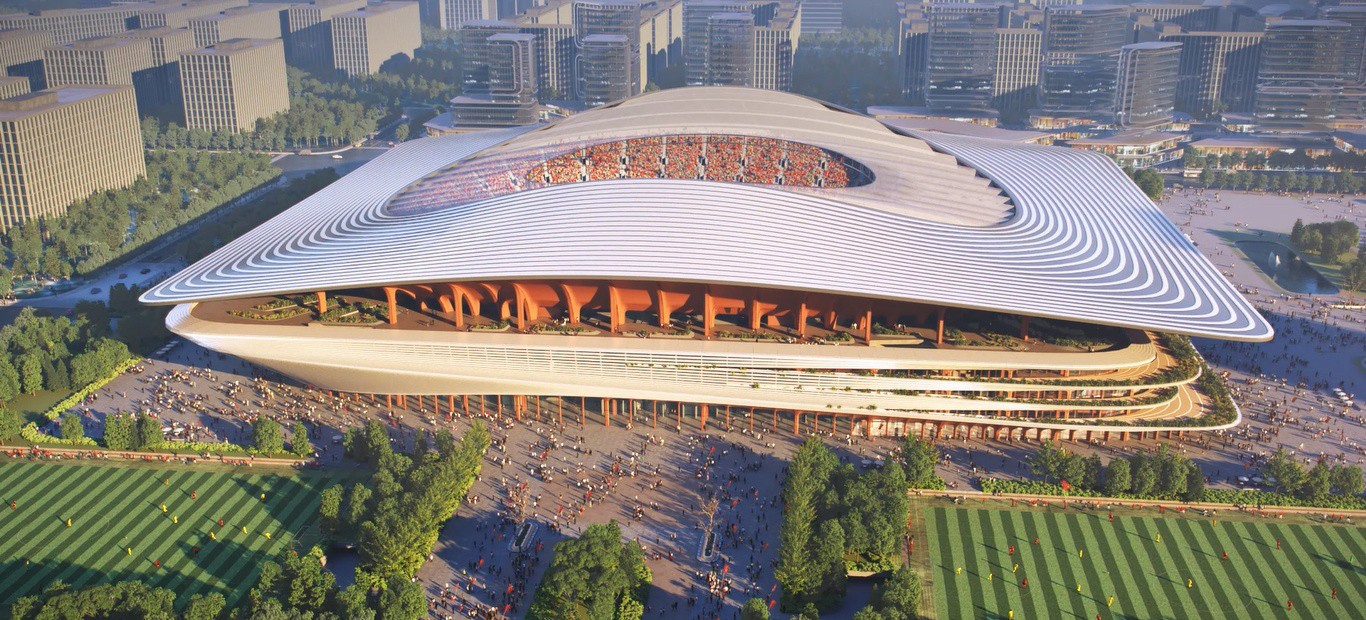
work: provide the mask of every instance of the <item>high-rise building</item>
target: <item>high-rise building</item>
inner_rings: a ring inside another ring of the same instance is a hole
[[[577,80],[578,98],[591,106],[603,105],[624,99],[632,95],[639,87],[634,67],[639,54],[632,46],[628,36],[617,34],[592,34],[578,39]]]
[[[0,102],[0,227],[5,229],[27,220],[64,215],[70,203],[102,190],[125,187],[145,173],[143,146],[132,86],[64,86],[18,96]]]
[[[332,21],[332,36],[334,65],[337,70],[349,76],[369,75],[378,72],[383,63],[397,56],[412,58],[415,50],[421,46],[421,29],[419,8],[416,2],[381,2],[335,16]]]
[[[572,97],[574,90],[573,66],[576,50],[573,38],[573,28],[571,24],[548,23],[523,23],[518,26],[519,33],[532,35],[535,39],[534,50],[536,54],[537,85],[540,92],[539,98],[543,100],[554,100]]]
[[[1151,16],[1157,21],[1170,23],[1180,26],[1183,30],[1196,31],[1217,30],[1218,15],[1221,7],[1213,4],[1151,4],[1141,3],[1132,5],[1132,10],[1138,14]]]
[[[53,33],[47,31],[20,29],[0,30],[0,72],[10,76],[21,76],[30,79],[30,90],[39,90],[45,87],[42,61],[45,48],[54,45]]]
[[[1011,122],[1024,120],[1037,100],[1041,59],[1042,31],[1036,28],[1019,27],[1015,28],[1000,28],[996,30],[997,47],[991,107],[999,111],[1003,120]]]
[[[1350,32],[1347,38],[1345,50],[1349,57],[1348,62],[1349,70],[1355,75],[1355,83],[1359,85],[1366,85],[1366,4],[1354,6],[1336,6],[1322,7],[1319,12],[1321,18],[1331,20],[1343,22],[1350,25]]]
[[[22,76],[4,76],[0,78],[0,99],[7,99],[31,92],[29,79]]]
[[[0,13],[0,29],[26,29],[52,32],[55,44],[63,44],[83,39],[115,35],[137,26],[139,12],[157,6],[151,2],[122,4],[94,8],[43,10],[27,13]]]
[[[904,12],[899,24],[897,77],[903,99],[910,105],[922,107],[925,103],[925,76],[927,64],[929,21],[919,16],[919,12],[913,13]]]
[[[1268,24],[1263,43],[1256,93],[1255,116],[1258,123],[1270,129],[1287,130],[1329,130],[1336,117],[1337,101],[1352,75],[1347,45],[1352,35],[1351,25],[1345,22],[1326,20],[1278,20]]]
[[[835,34],[843,31],[843,15],[844,5],[843,0],[801,0],[800,6],[803,34]]]
[[[578,52],[577,71],[577,97],[593,106],[637,95],[642,90],[640,47],[640,4],[633,0],[607,1],[575,0],[573,7],[573,21]],[[621,59],[621,46],[625,46],[625,63]]]
[[[683,19],[683,0],[658,0],[642,4],[639,27],[640,64],[642,89],[651,82],[662,87],[684,86]]]
[[[242,131],[251,129],[257,120],[290,109],[282,42],[278,39],[231,39],[211,46],[182,54],[180,63],[181,83],[187,127],[210,130],[224,129]]]
[[[706,84],[708,71],[706,60],[708,41],[709,21],[712,14],[750,12],[756,3],[742,0],[683,0],[683,50],[686,84],[694,86]]]
[[[101,38],[87,39],[49,48],[44,53],[45,82],[52,87],[68,85],[135,85],[135,93],[140,113],[150,113],[166,103],[159,98],[166,93],[159,83],[151,43],[148,39],[123,36],[113,36]]]
[[[180,54],[195,49],[192,31],[187,28],[156,27],[130,30],[119,37],[130,39],[142,39],[149,42],[151,48],[153,68],[146,72],[147,77],[137,84],[137,96],[140,109],[144,114],[161,112],[170,117],[183,118],[180,113],[182,102],[179,69]]]
[[[925,102],[934,111],[985,111],[991,107],[994,89],[997,37],[996,32],[1000,11],[997,5],[947,3],[928,6],[929,21],[925,81]]]
[[[458,30],[467,22],[482,20],[496,20],[499,16],[496,0],[421,0],[421,10],[423,23],[436,28],[446,30]]]
[[[1118,66],[1115,105],[1115,124],[1126,129],[1153,129],[1171,122],[1173,115],[1182,44],[1174,42],[1146,42],[1127,45],[1121,48]]]
[[[1176,109],[1197,118],[1206,118],[1220,112],[1250,113],[1253,109],[1258,68],[1263,36],[1262,32],[1179,32],[1172,35],[1164,36],[1162,40],[1182,43],[1176,95]]]
[[[490,74],[490,55],[494,50],[488,39],[497,35],[519,33],[518,25],[506,21],[490,20],[477,20],[465,23],[458,33],[459,47],[461,54],[461,92],[465,94],[484,94],[488,93]]]
[[[1046,10],[1041,75],[1040,107],[1047,115],[1090,116],[1108,116],[1114,104],[1116,68],[1120,49],[1129,41],[1129,8],[1125,6],[1098,6],[1051,7]]]
[[[469,55],[462,59],[466,81],[462,95],[451,100],[451,114],[454,125],[464,127],[503,127],[532,124],[537,121],[536,98],[536,35],[513,32],[496,32],[489,28],[484,28],[485,36],[473,36],[467,39],[464,35],[475,28],[480,22],[469,22],[461,30],[462,50],[476,57],[472,62]],[[486,23],[512,25],[502,22],[481,22]]]
[[[290,65],[314,69],[334,67],[331,30],[332,18],[339,14],[363,8],[367,0],[314,0],[305,4],[290,5],[286,10],[285,29],[285,41],[286,61]]]
[[[282,12],[287,8],[283,5],[267,3],[231,8],[217,14],[188,19],[189,26],[194,34],[196,47],[206,47],[225,40],[241,38],[259,39],[282,38]]]
[[[754,86],[755,39],[756,35],[753,13],[745,12],[711,14],[708,18],[706,60],[707,75],[706,86]]]
[[[185,2],[158,3],[138,13],[138,28],[147,28],[165,27],[172,28],[189,28],[189,20],[214,15],[231,8],[248,5],[248,0],[193,0]]]

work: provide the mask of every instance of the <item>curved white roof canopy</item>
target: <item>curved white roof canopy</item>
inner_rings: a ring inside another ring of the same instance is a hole
[[[1272,329],[1111,160],[1086,151],[920,132],[900,136],[867,118],[784,93],[726,88],[660,91],[546,126],[492,131],[412,141],[392,150],[143,294],[144,303],[170,303],[389,284],[498,279],[602,279],[716,282],[939,304],[1237,340],[1270,340]],[[805,189],[692,180],[615,180],[566,184],[508,194],[409,215],[390,214],[384,207],[391,197],[425,176],[472,157],[532,146],[531,141],[600,140],[640,135],[653,119],[690,118],[688,128],[669,125],[666,132],[762,135],[823,146],[870,166],[879,182],[900,177],[920,189],[897,191],[875,202],[870,196],[848,197],[849,189]],[[1003,221],[954,223],[954,205],[935,202],[938,183],[960,188],[963,176],[982,176],[979,195],[1008,194],[1014,211]],[[860,146],[883,142],[916,156],[881,160]],[[731,120],[713,108],[732,98],[737,99]],[[940,217],[925,217],[924,205],[939,205]]]

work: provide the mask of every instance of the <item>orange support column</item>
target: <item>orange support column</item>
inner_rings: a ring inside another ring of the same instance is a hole
[[[619,289],[614,285],[608,284],[609,300],[610,330],[614,333],[619,333],[623,327],[623,320],[625,312],[621,301]]]
[[[700,429],[704,431],[706,430],[706,425],[708,418],[709,406],[703,403],[700,407]]]
[[[808,309],[805,299],[798,304],[795,316],[795,327],[798,338],[805,338],[806,334]]]
[[[870,309],[865,312],[865,314],[862,322],[862,326],[864,334],[865,344],[871,347],[872,335],[872,310]]]
[[[751,406],[749,416],[749,431],[752,433],[754,430],[755,409]]]
[[[656,286],[655,290],[657,317],[657,323],[659,327],[669,327],[671,323],[670,319],[672,311],[666,294],[661,287]]]
[[[394,287],[383,287],[385,293],[388,307],[388,324],[395,325],[398,319],[398,311],[396,297],[397,289]]]
[[[1030,339],[1029,334],[1030,316],[1020,316],[1021,328],[1021,339],[1027,343]]]
[[[795,410],[792,411],[793,417],[793,434],[800,434],[800,413]]]
[[[586,425],[586,397],[581,397],[580,408],[580,422],[581,426]]]
[[[557,397],[557,424],[563,427],[563,396]]]
[[[657,400],[653,401],[652,414],[652,428],[657,428],[658,416],[658,408],[659,404]]]
[[[704,337],[711,338],[714,330],[714,323],[716,310],[714,298],[709,289],[704,293],[703,314]]]
[[[615,400],[603,399],[601,402],[601,409],[604,416],[604,426],[611,426],[611,418],[612,410],[615,405]]]
[[[778,417],[779,418],[778,410],[776,408],[772,410],[772,420],[771,429],[779,429],[778,421],[779,423]]]
[[[682,426],[682,402],[676,403],[677,409],[677,428],[681,430]]]
[[[751,289],[748,301],[749,327],[751,331],[758,331],[760,328],[760,315],[759,304],[757,296],[757,291]]]
[[[319,314],[327,312],[328,308],[326,293],[323,291],[319,291],[316,293],[318,302],[318,310]]]
[[[941,306],[937,311],[937,320],[936,343],[938,345],[942,345],[943,341],[945,324],[945,309]]]
[[[726,429],[730,430],[732,426],[731,421],[731,407],[727,404],[725,411],[725,421]]]

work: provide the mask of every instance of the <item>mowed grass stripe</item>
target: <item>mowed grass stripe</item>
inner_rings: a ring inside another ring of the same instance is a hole
[[[1136,547],[1142,555],[1141,569],[1144,573],[1145,579],[1139,583],[1151,584],[1157,613],[1162,617],[1172,617],[1177,608],[1175,604],[1178,594],[1171,581],[1163,578],[1171,566],[1162,561],[1160,546],[1166,543],[1157,543],[1157,537],[1161,532],[1155,520],[1144,518],[1134,518],[1132,521],[1139,538]]]
[[[1243,523],[1230,522],[1225,525],[1227,538],[1238,559],[1244,563],[1258,585],[1258,590],[1254,592],[1250,590],[1248,594],[1253,604],[1252,610],[1256,610],[1258,604],[1267,606],[1274,610],[1284,608],[1288,579],[1278,562],[1273,562],[1270,554],[1275,552],[1260,540],[1265,536],[1257,536],[1245,529]]]
[[[1326,604],[1330,600],[1330,586],[1327,582],[1326,576],[1322,574],[1320,563],[1314,560],[1313,553],[1320,550],[1304,535],[1301,527],[1277,524],[1273,526],[1293,548],[1285,550],[1285,554],[1304,580],[1304,589],[1293,598],[1296,600],[1303,599],[1307,612],[1312,609],[1317,610],[1317,617],[1329,618],[1333,616]]]
[[[948,522],[949,514],[945,508],[927,508],[927,529],[934,548],[938,555],[942,578],[937,580],[941,594],[935,597],[935,609],[937,618],[949,618],[949,600],[957,605],[958,586],[957,577],[954,570],[957,565],[955,540],[948,537],[949,526]]]
[[[1326,549],[1325,555],[1332,559],[1331,563],[1342,569],[1359,597],[1366,597],[1366,575],[1354,567],[1358,566],[1356,558],[1366,558],[1362,551],[1356,544],[1362,540],[1361,531],[1354,527],[1337,526],[1333,527],[1314,528],[1315,533],[1322,541]]]
[[[1266,611],[1277,607],[1271,583],[1260,562],[1261,554],[1241,544],[1241,536],[1227,522],[1222,525],[1211,525],[1212,536],[1219,546],[1219,552],[1229,552],[1229,560],[1225,562],[1221,558],[1221,563],[1228,565],[1230,574],[1227,586],[1234,601],[1231,610],[1247,617],[1255,616],[1259,611]]]
[[[250,546],[253,536],[259,536],[257,525],[258,519],[254,509],[265,510],[257,498],[234,482],[214,492],[222,499],[213,506],[219,509],[214,513],[206,512],[205,517],[210,520],[210,529],[215,532],[217,540],[199,540],[202,554],[199,559],[187,557],[184,563],[188,566],[192,565],[207,587],[227,592],[232,582],[231,575],[240,571],[239,563],[254,563],[253,558],[260,558],[255,554],[246,551],[257,551]],[[224,518],[224,525],[221,529],[217,527],[217,518]],[[259,481],[253,477],[252,488],[259,488]],[[243,526],[248,528],[247,534],[240,533]],[[206,532],[201,537],[207,538]]]
[[[1073,515],[1069,520],[1069,529],[1078,540],[1087,540],[1099,542],[1104,550],[1093,554],[1090,564],[1094,599],[1099,599],[1097,609],[1108,609],[1104,604],[1104,600],[1122,588],[1122,576],[1116,559],[1121,548],[1113,543],[1113,525],[1093,515]]]
[[[1078,577],[1082,580],[1083,590],[1079,595],[1074,591],[1079,608],[1085,611],[1087,618],[1105,609],[1104,599],[1114,591],[1113,579],[1104,566],[1106,558],[1116,553],[1117,549],[1109,545],[1106,538],[1093,539],[1086,536],[1088,528],[1087,522],[1096,520],[1095,515],[1088,513],[1063,514],[1059,525],[1074,540],[1091,542],[1085,557],[1078,557]],[[1097,542],[1101,543],[1099,550],[1094,547]]]
[[[1009,576],[1009,566],[1002,566],[1002,557],[1005,556],[1007,547],[1002,546],[1003,535],[996,526],[994,518],[996,511],[980,510],[976,512],[976,519],[981,535],[976,544],[984,559],[991,578],[985,584],[984,600],[1000,614],[1013,607],[1009,592],[1001,586]]]
[[[258,535],[259,551],[269,557],[273,557],[286,548],[293,538],[295,528],[290,528],[290,523],[301,524],[310,512],[310,505],[315,496],[309,493],[299,492],[286,494],[287,503],[279,508],[281,515],[285,515],[285,520],[276,517],[274,512],[264,510],[260,513],[265,523],[260,523],[257,527],[265,530],[267,523],[271,526],[272,539],[267,539],[262,535]],[[234,572],[226,579],[230,583],[253,583],[260,569],[260,562],[239,562],[234,565]],[[275,481],[293,485],[289,479],[282,478]]]
[[[1316,538],[1321,552],[1315,554],[1315,562],[1330,567],[1337,568],[1339,573],[1343,573],[1343,578],[1328,584],[1330,588],[1336,587],[1338,591],[1338,600],[1332,600],[1330,590],[1330,599],[1324,603],[1336,615],[1341,615],[1344,609],[1360,609],[1366,590],[1366,582],[1360,572],[1352,569],[1346,558],[1342,558],[1340,551],[1347,548],[1347,540],[1342,535],[1346,529],[1342,527],[1321,527],[1319,528],[1306,528],[1306,534]],[[1325,574],[1331,573],[1325,569]]]
[[[1125,544],[1126,539],[1133,536],[1123,520],[1101,522],[1098,518],[1090,521],[1090,528],[1093,534],[1092,539],[1101,541],[1114,553],[1107,553],[1106,563],[1110,568],[1112,576],[1111,583],[1112,589],[1104,593],[1105,599],[1115,596],[1114,606],[1106,606],[1112,614],[1116,609],[1129,610],[1129,615],[1140,617],[1156,617],[1157,602],[1151,590],[1145,588],[1131,594],[1128,588],[1130,584],[1145,583],[1145,576],[1135,570],[1140,564],[1131,546]]]
[[[38,542],[33,539],[41,531],[57,522],[60,514],[70,514],[71,509],[91,499],[93,495],[80,492],[98,484],[97,476],[65,476],[57,484],[49,488],[35,489],[31,487],[42,485],[34,475],[32,484],[18,499],[20,509],[10,512],[6,530],[11,543],[0,548],[0,559],[22,560],[28,557],[28,549]],[[58,500],[61,504],[53,506],[42,501]]]
[[[1191,578],[1194,582],[1193,593],[1213,607],[1205,607],[1210,613],[1218,613],[1222,610],[1232,610],[1242,605],[1235,605],[1234,599],[1229,596],[1228,587],[1231,583],[1232,575],[1222,564],[1216,542],[1212,540],[1212,533],[1203,531],[1203,523],[1197,523],[1189,519],[1177,518],[1172,520],[1174,533],[1188,549],[1192,550],[1194,562]],[[1210,547],[1212,541],[1215,547]]]
[[[1065,584],[1057,579],[1061,571],[1059,564],[1060,556],[1066,556],[1066,550],[1059,548],[1046,530],[1045,521],[1050,516],[1046,513],[1030,511],[1025,513],[1031,531],[1039,540],[1039,544],[1034,545],[1031,537],[1031,548],[1040,560],[1038,574],[1031,584],[1031,588],[1037,588],[1042,601],[1051,609],[1058,609],[1058,602],[1067,600],[1069,593]]]
[[[63,536],[76,533],[70,528],[65,528],[64,519],[70,517],[74,522],[83,522],[91,507],[100,504],[102,494],[92,491],[105,488],[114,477],[104,471],[95,471],[83,476],[70,477],[71,482],[51,491],[50,497],[58,500],[59,504],[51,505],[33,502],[28,512],[20,510],[28,522],[14,533],[21,538],[14,547],[5,551],[6,555],[11,555],[16,559],[42,560],[46,557],[45,551],[53,548]],[[130,481],[118,481],[114,488],[121,490],[131,485]]]
[[[984,584],[988,571],[982,558],[978,557],[978,541],[980,541],[980,531],[975,522],[975,512],[956,512],[954,522],[957,530],[955,539],[960,541],[964,572],[960,579],[960,583],[964,588],[959,597],[960,610],[979,610],[967,617],[977,617],[988,611]]]
[[[1022,579],[1036,573],[1037,559],[1032,559],[1030,540],[1033,538],[1028,536],[1028,528],[1021,517],[1024,513],[1017,511],[999,511],[998,513],[1008,525],[1009,543],[1016,545],[1016,553],[1011,559],[1012,563],[1018,563],[1020,567],[1018,573],[1011,573],[1010,590],[1017,594],[1022,612],[1025,618],[1042,618],[1046,615],[1038,599],[1038,586],[1036,582],[1034,589],[1021,589]]]
[[[1084,559],[1077,551],[1087,546],[1083,541],[1078,541],[1066,535],[1062,527],[1060,515],[1051,513],[1041,513],[1043,527],[1049,544],[1061,551],[1063,559],[1059,563],[1059,571],[1050,577],[1059,582],[1061,589],[1065,594],[1057,598],[1057,609],[1072,614],[1084,613],[1080,610],[1081,602],[1078,597],[1087,594],[1087,584],[1083,584],[1082,593],[1076,592],[1076,586],[1082,582],[1083,578],[1080,565]]]
[[[197,545],[201,547],[200,557],[194,558],[194,568],[180,573],[188,578],[192,578],[200,585],[200,589],[226,591],[228,583],[226,579],[213,576],[210,572],[223,562],[226,557],[235,555],[222,551],[229,533],[233,530],[234,524],[225,518],[223,528],[218,527],[217,520],[222,514],[235,513],[252,504],[253,498],[231,481],[227,481],[226,488],[214,487],[205,493],[213,499],[204,503],[203,510],[196,513],[193,520],[194,528],[192,537],[186,542],[191,545]],[[209,532],[214,532],[217,540],[210,539]]]

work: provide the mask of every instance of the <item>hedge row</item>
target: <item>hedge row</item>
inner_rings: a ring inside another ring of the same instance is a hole
[[[1269,506],[1306,507],[1346,510],[1366,510],[1366,497],[1333,495],[1316,500],[1306,500],[1291,495],[1258,490],[1206,489],[1200,503],[1214,503]],[[983,491],[989,493],[1002,493],[1059,496],[1064,495],[1060,484],[1037,481],[1005,480],[982,477],[979,482]],[[1153,500],[1176,501],[1176,498],[1165,496],[1143,496],[1124,493],[1114,496],[1117,500]],[[1065,494],[1070,497],[1107,497],[1101,493],[1073,488]]]
[[[44,416],[50,420],[56,421],[65,413],[76,406],[90,395],[116,378],[138,363],[143,359],[139,357],[132,357],[120,363],[107,375],[91,383],[55,404],[45,412]]]

